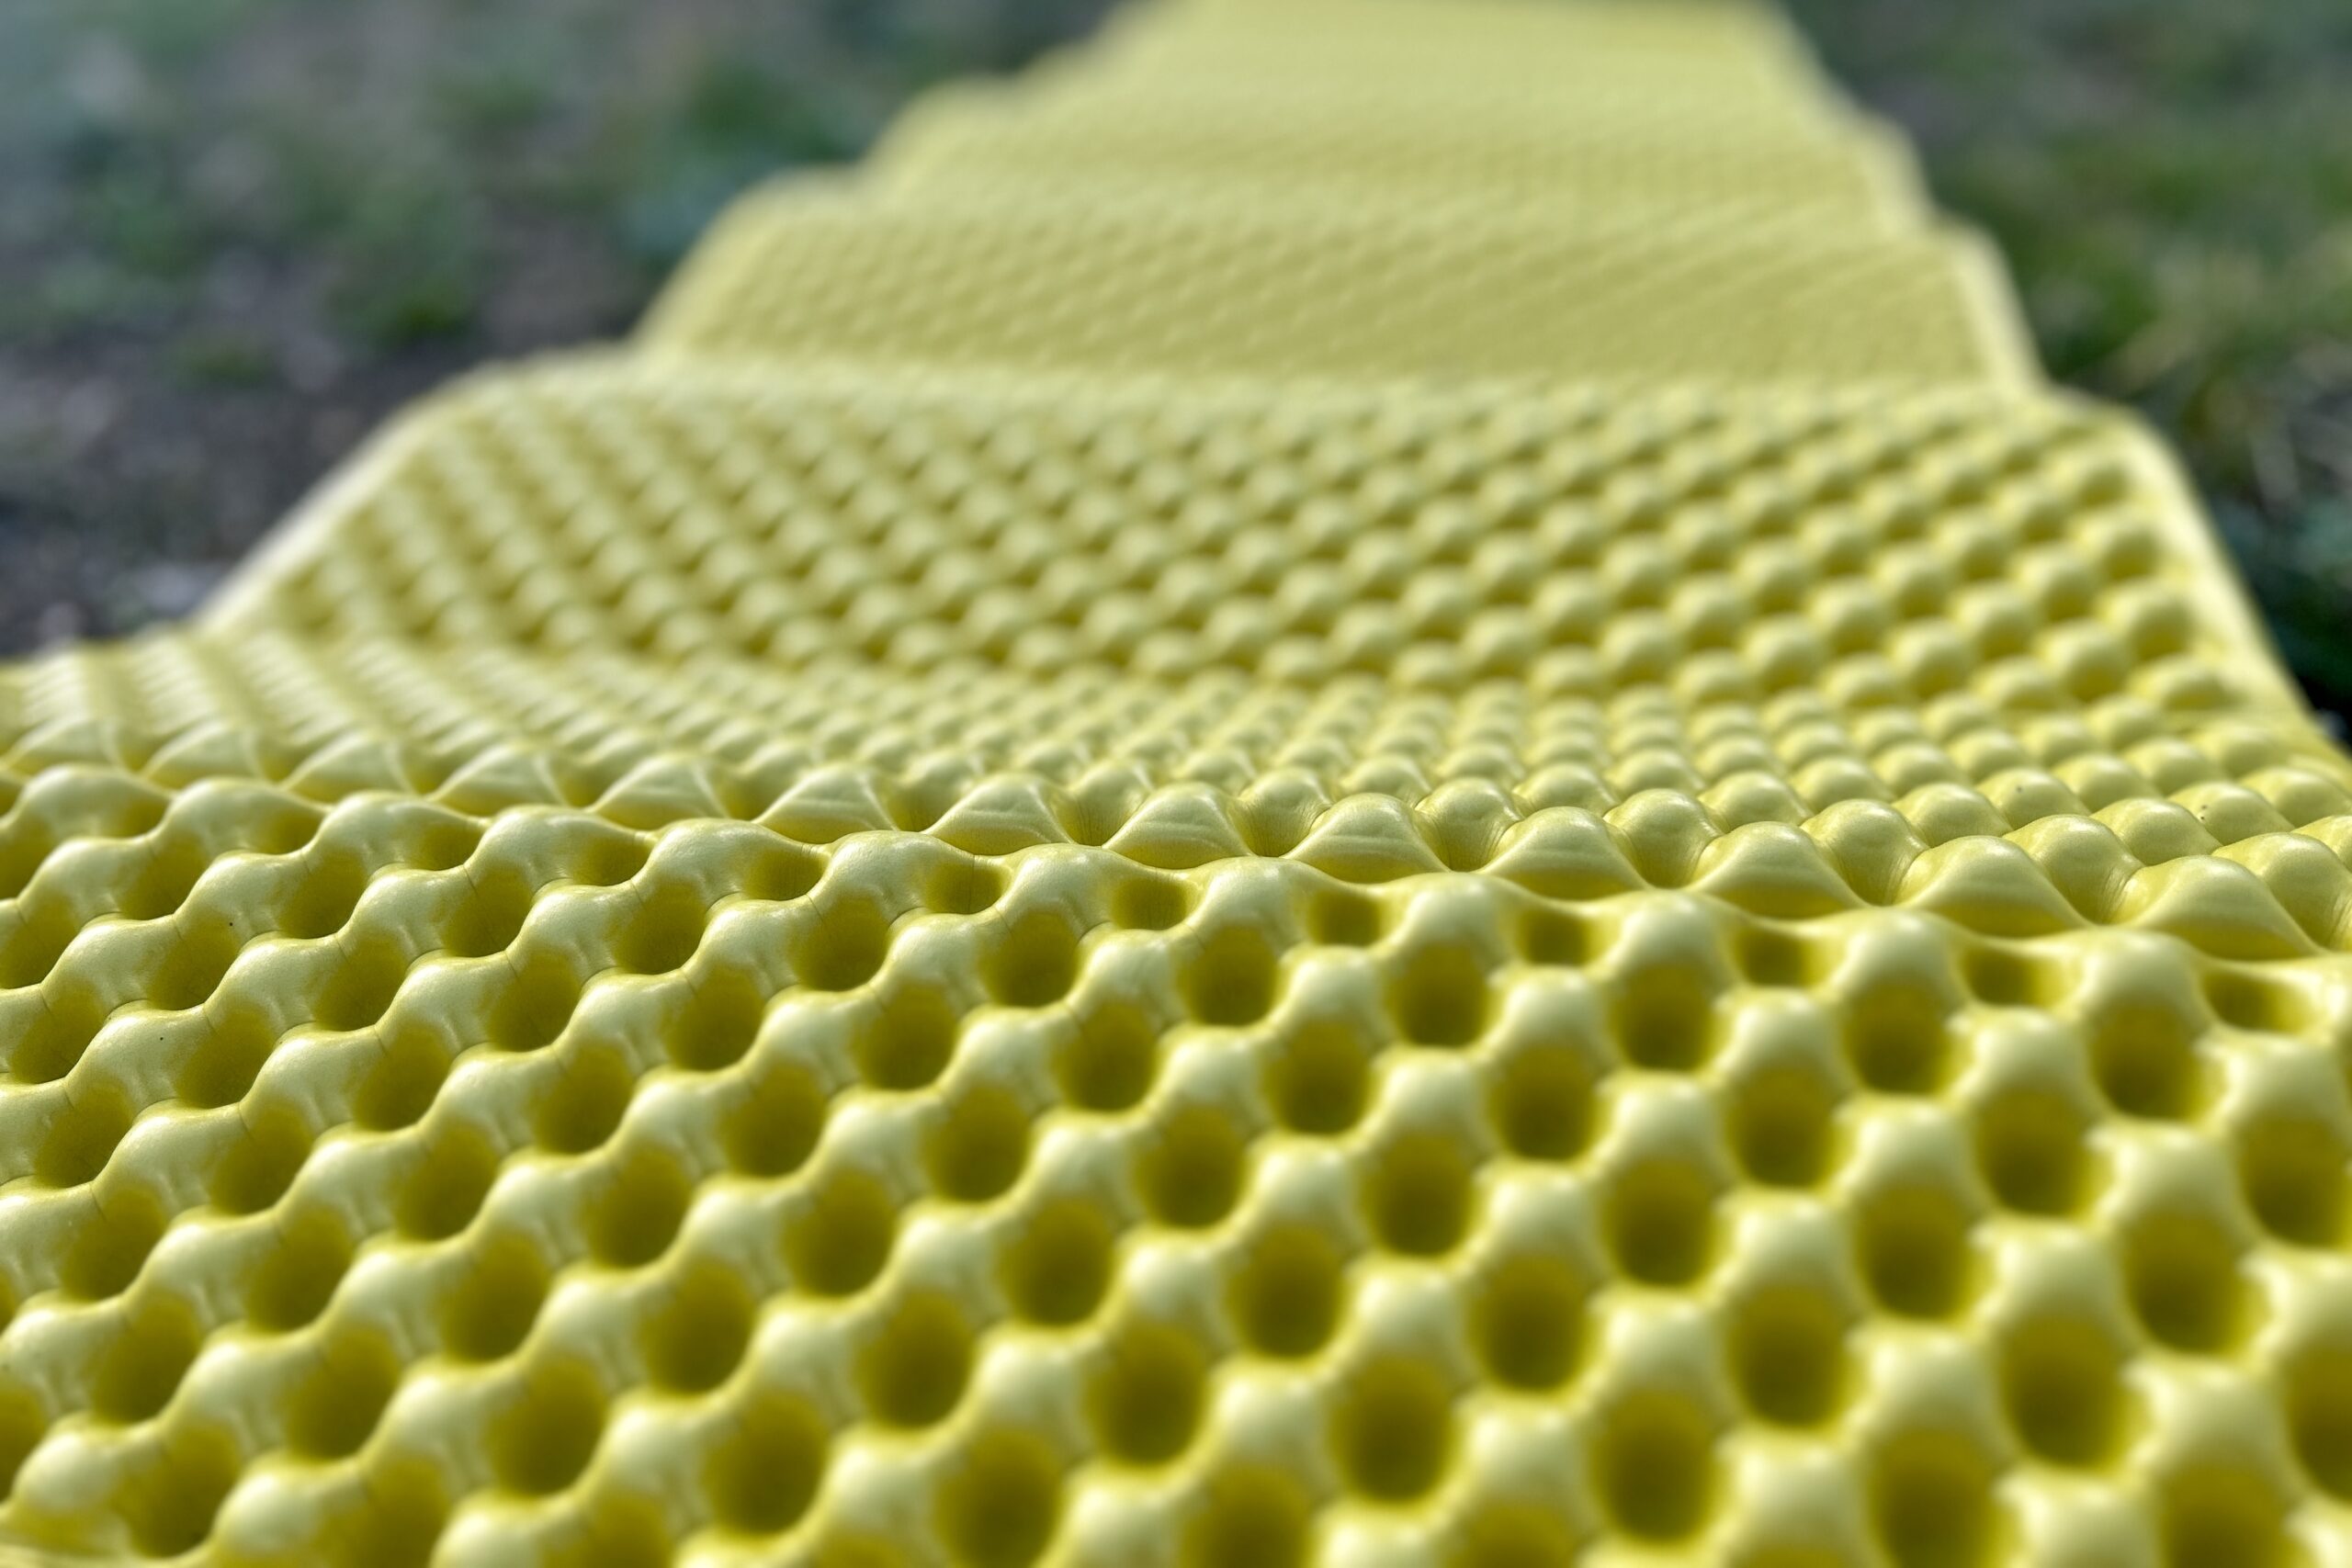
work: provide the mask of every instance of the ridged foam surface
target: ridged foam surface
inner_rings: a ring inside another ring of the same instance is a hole
[[[189,625],[0,671],[0,1561],[310,1564],[1971,1564],[2352,1565],[2352,768],[2301,707],[2167,457],[2126,419],[2033,385],[1995,270],[1838,165],[1725,178],[1768,141],[1876,153],[1773,17],[1723,6],[1523,0],[1168,0],[985,107],[920,113],[878,180],[751,196],[680,276],[635,348],[479,375],[399,418]],[[1216,102],[1243,142],[1310,125],[1282,170],[1233,169],[1177,122]],[[981,119],[1074,152],[914,172]],[[1347,126],[1442,148],[1419,169],[1329,154]],[[1550,149],[1498,186],[1453,181],[1489,134]]]
[[[1816,232],[1834,240],[1886,231],[1891,217],[1917,217],[1918,203],[1911,167],[1875,136],[1854,125],[1796,139],[1764,131],[1720,100],[1702,99],[1692,113],[1723,122],[1712,134],[1600,91],[1586,113],[1572,113],[1570,88],[1531,91],[1524,110],[1482,97],[1472,106],[1377,93],[1309,96],[1291,104],[1220,75],[1126,98],[1048,99],[1008,114],[992,97],[944,97],[935,109],[916,109],[878,154],[881,177],[951,192],[972,174],[1028,167],[1126,179],[1148,192],[1159,178],[1207,178],[1244,190],[1328,192],[1362,209],[1456,201],[1472,195],[1514,217],[1599,201],[1654,198],[1662,192],[1772,223],[1792,209],[1815,215]]]
[[[1526,378],[1571,367],[1581,376],[1744,381],[2021,380],[2025,356],[2010,321],[1992,308],[1991,262],[1962,236],[1924,233],[1831,240],[1687,211],[1532,221],[1444,213],[1423,221],[1273,201],[1178,203],[1124,186],[1042,198],[984,186],[985,199],[941,194],[888,206],[788,190],[742,202],[705,242],[647,326],[649,346],[703,356],[790,353],[891,364],[1017,366],[1105,373],[1385,380],[1409,377]]]
[[[1036,167],[1066,179],[1091,175],[1136,182],[1148,193],[1193,175],[1227,188],[1416,213],[1480,197],[1520,218],[1598,200],[1702,202],[1749,223],[1807,220],[1837,238],[1917,224],[1925,206],[1909,151],[1891,133],[1832,100],[1776,18],[1723,10],[1702,21],[1691,6],[1580,6],[1543,14],[1514,0],[1442,12],[1423,4],[1135,8],[1114,17],[1114,37],[1080,56],[1051,62],[1014,87],[945,90],[907,113],[878,159],[890,180],[941,194],[988,172]]]
[[[1674,104],[1704,120],[1697,102],[1775,107],[1785,123],[1831,136],[1852,119],[1785,18],[1766,7],[1739,4],[1650,4],[1648,0],[1580,0],[1567,7],[1528,6],[1518,0],[1451,0],[1442,7],[1420,0],[1280,0],[1272,6],[1217,0],[1115,12],[1094,46],[1077,57],[1067,79],[1125,83],[1140,96],[1198,86],[1205,79],[1253,75],[1278,81],[1286,99],[1374,91],[1411,98],[1444,94],[1470,106],[1549,86],[1573,86],[1577,97]],[[1021,85],[1033,92],[1053,73],[1050,62]]]

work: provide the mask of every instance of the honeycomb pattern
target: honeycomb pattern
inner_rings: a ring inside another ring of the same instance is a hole
[[[875,179],[748,197],[673,288],[637,347],[484,374],[400,418],[190,625],[0,670],[0,1561],[279,1565],[1649,1564],[2342,1568],[2352,1545],[2352,771],[2288,687],[2167,458],[2127,420],[2035,386],[1996,273],[1917,211],[1775,16],[1712,0],[1160,0],[990,101],[918,112]]]
[[[2088,1540],[2116,1552],[2327,1517],[2344,1315],[2345,971],[2311,949],[2203,953],[2190,934],[1871,906],[1741,899],[1736,886],[1573,887],[1522,875],[1213,852],[1187,868],[1120,843],[957,847],[964,832],[775,823],[496,800],[203,771],[23,760],[9,844],[54,840],[16,897],[9,963],[9,1367],[17,1529],[84,1544],[100,1517],[145,1554],[311,1561],[353,1543],[460,1562],[913,1544],[957,1560],[1227,1561],[1242,1540],[1351,1557],[1553,1552],[1611,1538],[1911,1557],[1963,1527],[1980,1551]],[[2153,804],[2052,825],[2182,845],[2199,832],[2189,808]],[[2218,787],[2205,819],[2272,811],[2252,789]]]

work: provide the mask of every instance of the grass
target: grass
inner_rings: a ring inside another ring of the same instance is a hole
[[[115,634],[180,611],[387,412],[469,363],[621,333],[718,208],[748,182],[781,168],[854,156],[911,94],[949,73],[1009,68],[1091,25],[1109,0],[9,0],[0,17],[0,651],[70,636]]]
[[[1089,26],[1109,0],[23,0],[0,15],[0,648],[126,628],[177,610],[393,405],[474,360],[620,332],[721,202],[764,172],[856,154],[908,96],[944,76],[1011,66]],[[1941,200],[1991,230],[2011,257],[2048,364],[2061,379],[2139,407],[2183,449],[2296,669],[2324,705],[2352,710],[2352,9],[2338,0],[1980,0],[1964,7],[1860,0],[1787,0],[1838,74],[1917,138]]]
[[[2324,707],[2352,714],[2352,7],[2337,0],[2264,0],[2258,5],[2217,5],[2199,0],[1979,0],[1967,6],[1887,5],[1883,0],[1791,0],[1791,8],[1836,73],[1917,138],[1942,203],[1988,228],[2009,255],[2047,365],[2059,379],[2139,408],[2182,450],[2300,677]]]

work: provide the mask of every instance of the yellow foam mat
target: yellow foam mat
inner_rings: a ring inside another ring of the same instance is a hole
[[[1596,694],[1652,682],[1700,698],[1819,685],[1852,706],[1911,704],[1965,688],[1999,710],[2043,710],[2128,689],[2173,712],[2292,705],[2165,456],[2126,420],[2069,399],[1975,389],[1747,390],[1555,384],[1378,392],[1298,384],[1164,384],[734,366],[604,355],[479,378],[408,416],[232,588],[215,622],[468,641],[631,648],[652,653],[852,651],[912,671],[957,656],[1050,671],[1077,660],[1167,675],[1221,666],[1306,684],[1353,671],[1442,690],[1498,678]]]
[[[1041,67],[1018,79],[944,89],[915,107],[892,132],[899,141],[921,137],[931,123],[992,106],[1001,112],[1064,122],[1115,117],[1114,104],[1166,114],[1182,107],[1208,117],[1224,110],[1255,118],[1276,103],[1292,125],[1351,118],[1360,131],[1397,137],[1400,127],[1509,140],[1645,141],[1668,145],[1763,143],[1798,171],[1806,158],[1819,164],[1832,185],[1848,176],[1853,140],[1876,141],[1883,128],[1849,105],[1801,82],[1764,78],[1758,86],[1690,80],[1663,70],[1618,68],[1613,62],[1576,57],[1514,82],[1485,73],[1457,80],[1426,72],[1369,72],[1343,76],[1308,73],[1250,52],[1206,61],[1091,51]]]
[[[2021,380],[2033,373],[1996,264],[1961,233],[1835,240],[1651,212],[1633,222],[1595,212],[1564,220],[1401,220],[1262,201],[1189,207],[1132,189],[1105,199],[1016,197],[1007,181],[978,200],[941,196],[879,202],[791,188],[739,205],[709,235],[650,317],[642,342],[666,351],[707,355],[766,355],[1098,371],[1370,379],[1532,376],[1745,380]]]
[[[1680,47],[1628,50],[1620,39],[1588,30],[1498,43],[1492,34],[1459,24],[1407,28],[1365,24],[1359,7],[1348,6],[1353,23],[1323,22],[1314,26],[1173,29],[1133,25],[1171,14],[1142,8],[1114,15],[1104,35],[1084,48],[1047,58],[996,92],[1051,103],[1124,93],[1148,99],[1243,89],[1296,105],[1379,99],[1413,115],[1444,106],[1476,122],[1509,118],[1541,123],[1572,119],[1581,113],[1606,119],[1650,121],[1658,134],[1686,139],[1736,124],[1750,131],[1792,139],[1819,136],[1849,124],[1856,113],[1849,99],[1824,79],[1803,54],[1770,46],[1707,51]]]
[[[1997,275],[1869,192],[1740,180],[1736,126],[1594,106],[1591,138],[1478,188],[1479,147],[1574,118],[1521,95],[1415,171],[1331,156],[1370,80],[1434,78],[1420,105],[1574,62],[1589,82],[1717,80],[1838,110],[1776,17],[1741,6],[1487,0],[1173,0],[1101,46],[1151,132],[1099,159],[1075,141],[1058,196],[1041,162],[748,198],[674,285],[638,348],[481,374],[408,412],[301,510],[193,625],[0,668],[0,1562],[290,1564],[2352,1564],[2352,771],[2295,697],[2168,457],[2127,418],[2034,387]],[[1186,105],[1264,100],[1252,134],[1281,141],[1283,77],[1328,119],[1273,175],[1165,149]],[[1083,55],[987,112],[1013,127],[1082,112]],[[1717,171],[1659,191],[1593,166]]]
[[[1629,51],[1582,33],[1559,40],[1462,51],[1488,35],[1459,26],[1399,32],[1355,24],[1301,29],[1166,30],[1115,26],[1084,50],[1050,57],[995,94],[1050,106],[1114,95],[1157,100],[1252,95],[1313,109],[1350,102],[1424,118],[1442,108],[1477,123],[1516,119],[1521,130],[1583,118],[1647,125],[1654,134],[1679,141],[1729,130],[1793,141],[1813,140],[1850,128],[1858,111],[1802,57],[1776,50],[1744,50],[1713,55],[1687,49]],[[948,101],[979,95],[968,86],[945,95]]]
[[[1088,54],[1111,66],[1124,54],[1167,60],[1210,60],[1292,65],[1305,74],[1355,80],[1384,71],[1424,79],[1453,76],[1505,81],[1597,65],[1614,70],[1645,70],[1683,82],[1765,84],[1826,91],[1803,41],[1778,10],[1764,5],[1690,3],[1680,0],[1583,0],[1571,4],[1528,4],[1514,0],[1183,0],[1116,12]]]
[[[1708,887],[1578,886],[1505,871],[1330,874],[1299,853],[1160,869],[1117,845],[959,851],[946,830],[857,830],[826,843],[714,814],[631,831],[594,808],[454,804],[373,787],[338,800],[219,773],[177,785],[60,761],[28,784],[10,823],[70,813],[19,904],[74,888],[81,931],[13,1012],[11,1120],[31,1159],[7,1215],[23,1307],[8,1334],[14,1527],[28,1536],[243,1562],[894,1560],[954,1562],[1528,1561],[1799,1550],[1850,1562],[2068,1550],[2126,1563],[2202,1540],[2326,1539],[2343,1333],[2341,959],[2280,952],[2222,958],[2187,939],[1985,897],[2019,857],[2001,838],[1956,839],[1944,861],[1991,931],[1899,905],[1769,910]],[[2246,785],[2044,826],[2217,869],[2321,848],[2346,817],[2342,787],[2281,761]],[[1123,735],[1282,745],[1287,715],[1166,703],[1121,708]],[[1606,817],[1555,807],[1555,821],[1655,855],[1688,798],[1653,791]],[[1406,710],[1380,750],[1407,768],[1445,748],[1442,714]],[[1862,814],[1831,836],[1882,866],[1888,835]]]
[[[616,362],[480,382],[393,438],[366,486],[208,630],[20,666],[8,681],[6,970],[10,1325],[0,1345],[20,1533],[268,1562],[435,1545],[441,1562],[903,1553],[917,1561],[1228,1562],[1244,1549],[1344,1561],[1806,1547],[1857,1562],[1952,1542],[2133,1561],[2210,1530],[2325,1529],[2343,1312],[2347,773],[2274,691],[2155,459],[2126,428],[2069,404],[1987,397],[1087,393],[644,371]],[[1078,620],[1176,632],[1325,558],[1340,572],[1444,586],[1462,624],[1348,674],[1176,637],[1150,659],[1056,647],[1048,562],[1135,570],[1066,584]],[[1484,647],[1543,587],[1591,607],[1544,657],[1475,678],[1426,650]],[[927,644],[928,588],[996,642]],[[507,582],[611,620],[540,625]],[[1318,525],[1317,494],[1391,497]]]
[[[1217,7],[1139,7],[1111,39],[1005,88],[942,93],[907,116],[885,146],[884,167],[946,187],[972,169],[1030,162],[1058,172],[1199,173],[1233,184],[1274,181],[1289,190],[1337,189],[1360,201],[1401,193],[1417,201],[1455,198],[1465,185],[1521,209],[1566,195],[1683,195],[1760,215],[1806,209],[1826,227],[1915,220],[1924,207],[1907,150],[1827,89],[1778,25],[1726,28],[1734,13],[1718,9],[1560,6],[1341,6],[1223,12]],[[1481,26],[1481,12],[1541,25],[1509,30]],[[1170,26],[1188,16],[1215,25]]]
[[[1836,140],[1658,134],[1651,115],[1561,112],[1510,120],[1504,116],[1462,116],[1439,104],[1399,103],[1368,118],[1350,96],[1322,95],[1298,100],[1211,89],[1140,96],[1114,107],[1085,99],[1005,103],[998,95],[942,98],[933,109],[913,113],[876,154],[882,175],[949,191],[971,171],[1038,167],[1136,179],[1167,176],[1215,179],[1278,191],[1306,186],[1363,202],[1459,199],[1473,193],[1514,212],[1540,211],[1563,201],[1668,198],[1740,210],[1817,212],[1821,230],[1832,237],[1914,223],[1920,206],[1916,172],[1907,156],[1862,121]]]

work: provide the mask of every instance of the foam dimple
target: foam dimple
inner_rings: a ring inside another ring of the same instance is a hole
[[[1883,1445],[1872,1464],[1870,1483],[1872,1523],[1886,1554],[1899,1564],[1953,1563],[1971,1564],[1997,1561],[2003,1521],[1993,1497],[1994,1462],[1966,1438],[1955,1434],[1924,1428],[1895,1434]]]
[[[1688,1541],[1701,1533],[1714,1505],[1717,1486],[1709,1419],[1690,1399],[1678,1393],[1639,1392],[1621,1397],[1598,1423],[1592,1449],[1593,1481],[1613,1525],[1628,1538],[1659,1543]]]
[[[871,1417],[888,1427],[918,1430],[944,1421],[962,1400],[971,1370],[974,1335],[963,1312],[954,1301],[933,1291],[912,1293],[878,1324],[858,1356],[857,1370],[861,1396]]]
[[[1584,1350],[1584,1312],[1591,1283],[1577,1264],[1532,1250],[1500,1259],[1474,1291],[1474,1303],[1480,1356],[1491,1377],[1501,1385],[1536,1392],[1557,1388],[1575,1373]]]
[[[1126,1463],[1143,1468],[1172,1462],[1190,1446],[1202,1416],[1206,1358],[1196,1339],[1178,1329],[1144,1321],[1105,1343],[1102,1367],[1091,1386],[1095,1427],[1106,1452]]]

